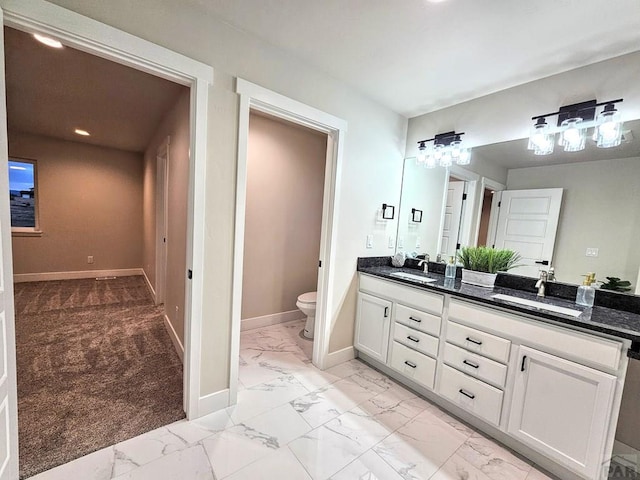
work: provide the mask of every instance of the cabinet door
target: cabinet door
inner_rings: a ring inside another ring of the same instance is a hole
[[[355,348],[377,360],[386,363],[389,338],[391,311],[392,302],[385,300],[363,293],[358,293],[358,300],[355,339]]]
[[[615,377],[570,361],[526,347],[520,347],[508,430],[511,435],[577,473],[589,479],[600,478],[603,459],[603,451],[607,436],[611,415],[612,401],[616,383]]]

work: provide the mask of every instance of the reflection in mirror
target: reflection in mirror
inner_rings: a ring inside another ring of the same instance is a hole
[[[466,208],[471,208],[470,235],[466,236],[460,227],[457,242],[463,245],[487,244],[520,251],[527,260],[528,266],[512,273],[537,276],[540,268],[554,267],[557,281],[579,284],[587,272],[596,272],[598,280],[605,281],[605,277],[615,277],[630,281],[636,293],[640,266],[640,154],[640,120],[625,122],[623,143],[615,148],[599,149],[590,138],[584,151],[567,153],[559,149],[549,156],[536,156],[527,149],[528,139],[522,139],[474,148],[474,169],[483,178],[482,165],[491,166],[491,173],[501,169],[506,180],[506,191],[498,191],[489,180],[479,180]],[[404,252],[441,253],[443,228],[448,223],[455,224],[455,219],[445,220],[445,189],[449,189],[449,176],[443,168],[428,170],[416,165],[414,159],[407,159],[405,163],[397,247],[404,238]],[[413,229],[407,218],[412,207],[424,210],[423,223]]]

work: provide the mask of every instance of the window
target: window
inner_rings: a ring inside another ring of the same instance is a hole
[[[39,233],[37,213],[37,208],[36,161],[9,159],[9,180],[12,232],[17,233]]]

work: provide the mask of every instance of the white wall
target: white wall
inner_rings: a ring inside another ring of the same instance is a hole
[[[398,204],[407,122],[405,118],[379,105],[348,86],[258,39],[218,21],[197,5],[167,0],[116,0],[108,2],[87,2],[83,0],[54,0],[55,3],[191,57],[215,68],[216,82],[210,90],[208,172],[207,176],[205,259],[203,330],[201,394],[208,394],[228,387],[233,236],[237,133],[238,98],[234,91],[234,77],[239,76],[348,121],[342,182],[338,189],[342,206],[338,214],[336,273],[333,293],[338,302],[330,307],[333,329],[330,347],[331,351],[352,345],[355,304],[355,267],[357,255],[390,255],[394,250],[387,247],[387,236],[395,234],[397,221],[390,222],[383,228],[375,224],[375,211],[384,203]],[[375,234],[373,249],[365,249],[366,234]]]
[[[436,257],[442,214],[445,184],[448,177],[447,170],[443,168],[427,169],[421,165],[417,165],[414,159],[410,158],[405,160],[402,189],[401,208],[399,217],[398,238],[398,250],[410,253],[414,251],[420,254],[428,253],[433,261]],[[410,221],[412,207],[423,211],[422,222],[418,223]],[[415,247],[419,238],[420,247]],[[400,248],[400,240],[402,240],[403,248]]]
[[[596,272],[598,280],[604,281],[607,275],[630,281],[635,285],[640,264],[640,250],[638,246],[638,232],[640,228],[640,189],[638,183],[640,176],[640,157],[508,170],[507,190],[547,188],[564,188],[553,262],[558,280],[578,284],[582,283],[582,276],[588,272]],[[585,257],[585,250],[589,247],[599,248],[599,257]]]

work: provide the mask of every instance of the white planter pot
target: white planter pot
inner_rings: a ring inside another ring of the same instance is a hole
[[[462,271],[462,282],[465,283],[488,288],[493,288],[496,280],[497,274],[493,274],[489,273],[473,271],[464,269]]]

